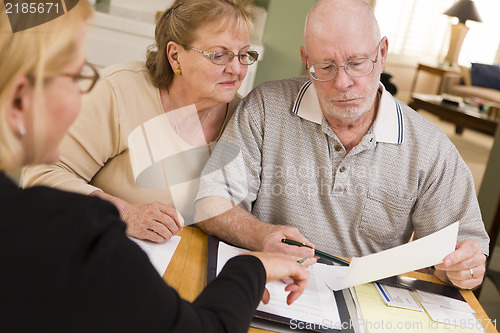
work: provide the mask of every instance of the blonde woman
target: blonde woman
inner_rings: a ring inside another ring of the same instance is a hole
[[[217,331],[240,332],[246,331],[254,311],[262,296],[266,281],[292,276],[295,281],[286,288],[291,292],[287,301],[292,302],[303,292],[309,274],[294,258],[260,253],[234,258],[192,304],[182,300],[174,290],[166,285],[149,262],[146,255],[125,235],[125,224],[120,221],[118,212],[112,204],[97,197],[65,192],[53,188],[36,186],[22,191],[5,173],[24,165],[56,162],[59,156],[58,144],[79,111],[81,94],[91,91],[99,75],[85,63],[84,43],[85,29],[84,21],[91,15],[91,8],[87,1],[81,0],[77,6],[61,17],[37,27],[13,34],[2,2],[0,6],[0,226],[2,237],[0,244],[0,261],[2,266],[0,298],[4,306],[0,312],[0,332],[27,332],[31,331],[64,332],[207,332]]]
[[[166,115],[168,123],[160,143],[169,155],[189,151],[217,140],[239,101],[237,91],[246,75],[249,66],[257,60],[258,54],[250,49],[249,29],[253,7],[250,0],[180,0],[174,2],[159,20],[156,28],[156,47],[148,51],[146,63],[136,62],[112,66],[101,72],[102,79],[83,102],[83,111],[63,141],[61,148],[61,161],[53,165],[28,168],[23,173],[24,187],[42,184],[89,195],[94,195],[108,200],[115,204],[127,226],[127,233],[132,236],[157,242],[169,239],[183,227],[185,218],[187,224],[191,224],[194,210],[194,199],[197,188],[197,182],[188,185],[187,193],[177,193],[172,179],[154,181],[162,186],[156,189],[145,188],[136,184],[132,170],[129,151],[129,136],[132,131],[146,122],[161,115]],[[173,173],[192,169],[193,174],[183,178],[197,178],[208,158],[208,154],[191,154],[181,162],[170,163],[165,166],[167,172]],[[195,120],[182,108],[187,106],[194,106]]]

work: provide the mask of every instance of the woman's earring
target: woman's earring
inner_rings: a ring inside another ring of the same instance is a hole
[[[178,75],[182,74],[182,70],[179,66],[179,68],[176,68],[173,70],[176,75]]]
[[[25,136],[26,132],[24,125],[22,123],[18,123],[17,130],[18,128],[18,132],[17,134],[20,139]]]

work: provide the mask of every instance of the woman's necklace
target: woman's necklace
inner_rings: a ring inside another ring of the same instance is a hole
[[[182,138],[181,133],[178,126],[175,115],[175,110],[174,110],[172,105],[172,101],[170,97],[169,92],[170,91],[166,90],[170,108],[170,112],[174,123],[174,127],[177,134]],[[191,140],[188,144],[193,145],[194,142],[205,124],[210,116],[214,108],[211,108],[208,113],[207,115],[196,131]],[[207,144],[207,142],[204,143]]]
[[[193,136],[191,140],[190,145],[193,145],[194,142],[200,132],[210,116],[213,110],[213,108],[212,107],[203,121],[202,123],[201,121],[201,125],[197,130]],[[175,110],[171,110],[172,117],[174,121],[174,126],[176,131],[179,136],[181,136],[177,123],[175,116]]]

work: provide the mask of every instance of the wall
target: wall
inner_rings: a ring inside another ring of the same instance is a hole
[[[255,0],[255,4],[268,10],[267,20],[264,32],[263,42],[265,49],[265,55],[257,70],[255,85],[267,81],[302,75],[304,71],[299,49],[303,42],[303,29],[307,13],[317,0]],[[390,80],[399,88],[396,97],[405,102],[409,101],[409,90],[416,71],[417,60],[402,61],[400,57],[389,55],[384,70],[394,77]],[[415,91],[419,93],[436,93],[440,82],[436,77],[427,73],[420,73]]]
[[[136,11],[150,13],[154,13],[157,11],[164,11],[171,6],[174,0],[149,0],[145,1],[129,0],[96,0],[97,3],[101,2],[109,2],[111,6],[116,6],[129,9],[133,11]]]
[[[303,41],[303,31],[306,14],[316,1],[314,0],[274,0],[262,1],[256,1],[268,10],[268,14],[264,34],[263,41],[265,52],[264,57],[257,70],[255,85],[266,81],[279,79],[301,75],[303,70],[303,65],[300,56],[300,47]]]

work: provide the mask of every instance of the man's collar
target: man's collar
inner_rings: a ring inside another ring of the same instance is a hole
[[[376,118],[373,125],[373,131],[376,141],[381,142],[397,144],[401,144],[404,139],[403,131],[404,127],[402,111],[400,103],[380,84],[380,89],[382,93]],[[324,117],[320,107],[317,94],[313,83],[309,80],[300,89],[295,101],[292,112],[304,119],[321,125],[323,117]]]

